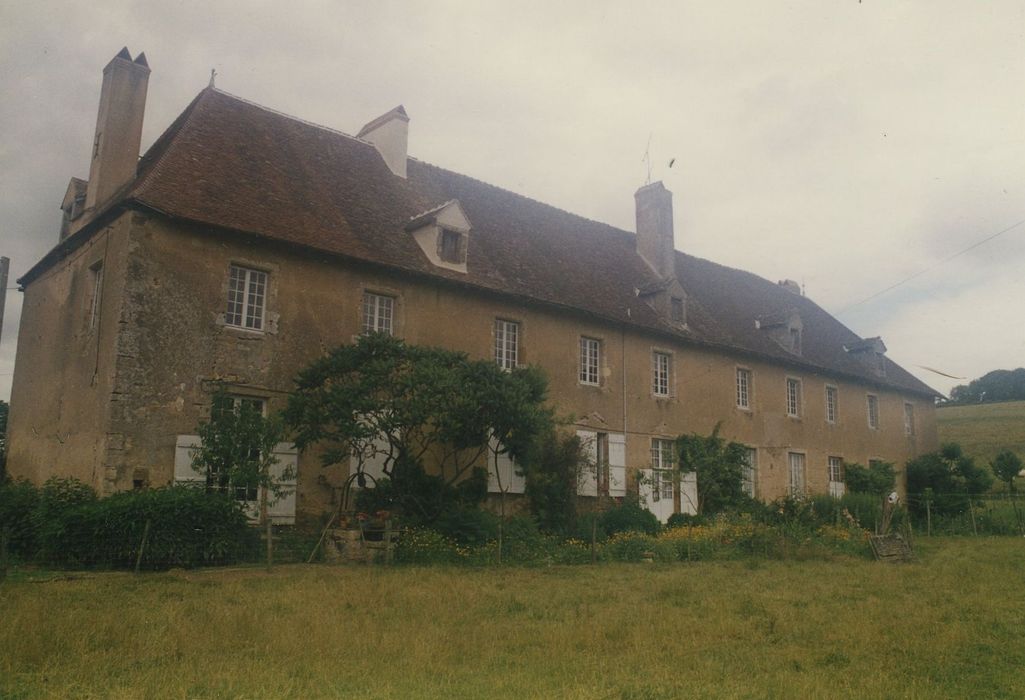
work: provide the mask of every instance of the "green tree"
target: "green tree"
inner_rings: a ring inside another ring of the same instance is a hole
[[[990,465],[992,470],[998,479],[1006,483],[1009,492],[1016,492],[1015,480],[1019,475],[1023,468],[1022,460],[1013,452],[1008,450],[1000,453],[993,459]]]
[[[964,454],[960,446],[955,443],[941,445],[940,451],[921,455],[906,464],[908,493],[914,495],[924,494],[928,488],[934,493],[933,512],[940,514],[954,514],[963,512],[969,508],[969,497],[984,493],[991,487],[993,477],[988,471],[976,466],[973,459]],[[924,501],[920,498],[913,498],[909,501],[916,511],[924,512]]]
[[[192,463],[195,470],[205,475],[208,489],[228,492],[240,501],[260,500],[260,521],[265,523],[268,505],[285,493],[285,489],[280,482],[293,478],[295,474],[285,473],[280,480],[272,475],[271,469],[278,461],[273,453],[275,446],[283,439],[283,427],[278,417],[264,417],[260,408],[250,402],[236,402],[222,391],[213,396],[210,420],[201,423],[197,431],[202,444],[193,452]]]
[[[448,505],[484,499],[486,475],[479,465],[502,454],[519,459],[551,420],[543,406],[547,382],[537,369],[520,369],[504,372],[491,362],[470,360],[464,353],[412,345],[383,334],[370,334],[334,349],[299,373],[284,416],[299,449],[321,444],[323,465],[348,463],[363,486],[366,465],[372,460],[381,462],[386,481],[366,497],[382,505],[391,505],[424,522],[433,522]]]
[[[863,493],[882,497],[887,495],[893,491],[896,483],[896,476],[893,464],[885,462],[872,462],[868,467],[855,463],[845,465],[845,480],[848,490],[852,493]]]
[[[6,465],[7,435],[7,425],[9,409],[9,404],[0,399],[0,482],[4,479],[6,473],[5,469]]]
[[[697,510],[699,514],[712,514],[745,502],[747,497],[743,490],[743,475],[747,457],[747,448],[740,443],[728,442],[719,436],[721,423],[716,425],[709,437],[695,434],[678,436],[676,443],[679,473],[696,472],[698,497]]]
[[[538,439],[525,465],[526,479],[525,493],[528,499],[532,515],[536,518],[539,528],[544,531],[563,535],[572,532],[577,516],[577,487],[581,465],[585,459],[580,438],[572,434],[566,434],[550,429]]]

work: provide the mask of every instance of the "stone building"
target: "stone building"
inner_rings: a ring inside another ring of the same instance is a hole
[[[673,461],[670,439],[684,432],[708,433],[720,422],[722,436],[750,446],[749,491],[767,500],[791,493],[842,493],[844,463],[883,460],[898,464],[937,445],[932,390],[887,358],[880,339],[861,339],[787,282],[779,284],[679,252],[674,245],[672,195],[657,181],[635,192],[637,232],[615,229],[410,157],[407,153],[408,116],[401,106],[370,122],[354,136],[302,121],[208,87],[195,98],[142,157],[138,158],[149,66],[124,50],[105,69],[88,182],[73,178],[62,206],[64,219],[57,245],[19,280],[24,296],[10,414],[9,471],[39,482],[54,474],[77,476],[103,493],[169,482],[187,476],[188,449],[199,421],[209,413],[212,387],[225,382],[233,395],[273,410],[282,407],[296,372],[323,352],[368,330],[392,333],[411,343],[444,346],[508,366],[530,363],[544,367],[558,411],[573,415],[614,496],[638,488],[638,472],[645,502],[660,518],[693,508],[694,483],[662,478]],[[323,469],[316,458],[280,446],[280,458],[299,467],[296,494],[276,514],[283,519],[329,509],[347,469]],[[583,495],[598,489],[593,475],[580,485]],[[523,486],[507,464],[515,492]]]

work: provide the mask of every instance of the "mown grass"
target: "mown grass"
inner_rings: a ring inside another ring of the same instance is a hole
[[[921,541],[918,563],[892,566],[853,558],[806,561],[751,560],[686,564],[610,564],[569,567],[485,569],[292,566],[266,573],[258,569],[181,571],[159,574],[79,574],[82,578],[33,582],[39,575],[20,573],[0,585],[0,697],[190,697],[531,698],[824,697],[1025,697],[1025,596],[1021,596],[1025,540],[1010,537]]]
[[[940,443],[958,442],[967,454],[975,459],[978,465],[985,467],[1001,451],[1009,449],[1025,459],[1025,401],[961,406],[945,406],[937,409],[937,426]]]

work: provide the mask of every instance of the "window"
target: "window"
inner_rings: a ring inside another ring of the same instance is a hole
[[[495,360],[498,366],[504,370],[511,370],[518,365],[518,353],[519,323],[497,319],[495,323]]]
[[[805,495],[805,455],[802,453],[790,452],[788,454],[789,472],[788,493],[791,497],[800,498]]]
[[[439,243],[439,256],[442,261],[459,264],[465,262],[465,257],[463,247],[463,234],[456,231],[446,229],[442,229],[440,234]]]
[[[662,352],[655,351],[652,355],[652,391],[655,396],[666,397],[670,395],[669,389],[670,381],[670,366],[671,358],[669,354]]]
[[[673,471],[675,464],[673,440],[652,438],[651,445],[652,473],[653,480],[652,489],[652,501],[658,501],[664,499],[672,501],[673,497]]]
[[[802,352],[802,339],[801,329],[792,327],[789,329],[790,347],[791,352],[800,355]]]
[[[240,485],[232,484],[226,471],[219,471],[212,468],[206,475],[206,485],[207,491],[218,491],[231,494],[236,500],[253,502],[259,498],[259,487],[256,483]],[[222,401],[215,401],[211,408],[211,417],[216,418],[227,413],[234,413],[239,416],[245,412],[251,412],[257,415],[264,416],[266,412],[266,402],[262,398],[239,396],[225,396]],[[259,449],[254,447],[250,450],[249,460],[259,460]]]
[[[393,335],[394,301],[393,297],[366,292],[363,298],[363,309],[362,330],[364,334],[377,332],[389,335]]]
[[[226,325],[252,330],[263,330],[264,314],[267,287],[268,273],[231,264],[230,268],[227,307],[225,318]]]
[[[914,436],[915,432],[914,413],[914,406],[910,403],[904,403],[904,422],[905,432],[907,436]]]
[[[844,466],[842,458],[835,456],[830,456],[828,459],[828,467],[829,495],[835,498],[840,498],[844,496],[845,490],[845,481]]]
[[[787,411],[787,415],[793,417],[800,417],[801,413],[801,380],[793,378],[787,378],[786,383],[787,394],[786,399]]]
[[[685,314],[684,299],[677,297],[672,297],[670,301],[671,305],[671,321],[678,323],[683,323],[685,320]]]
[[[757,469],[757,448],[746,448],[745,461],[742,472],[742,486],[744,493],[753,498],[756,497]]]
[[[600,341],[596,339],[580,337],[580,359],[579,382],[583,384],[592,385],[599,385]]]
[[[744,368],[737,368],[736,373],[736,404],[738,408],[746,409],[750,409],[751,379],[751,370]]]
[[[838,390],[836,386],[827,385],[825,389],[826,415],[826,422],[834,425],[837,421],[837,404]]]
[[[89,316],[89,328],[93,329],[97,327],[101,308],[103,275],[103,263],[100,261],[90,267],[92,285]]]
[[[867,413],[868,425],[870,429],[877,430],[879,427],[879,415],[878,400],[877,396],[868,393],[867,398]]]

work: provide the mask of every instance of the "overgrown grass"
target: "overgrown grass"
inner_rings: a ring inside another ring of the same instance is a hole
[[[1025,696],[1025,596],[1020,595],[1025,543],[1021,538],[920,539],[920,561],[910,565],[887,565],[844,556],[806,561],[745,560],[536,568],[358,567],[281,567],[269,574],[253,569],[133,574],[76,574],[81,578],[35,583],[21,571],[0,586],[0,697],[185,697],[672,698],[688,696],[749,697],[1013,697]]]
[[[1025,458],[1025,402],[1012,402],[958,406],[947,406],[937,409],[937,426],[940,443],[953,442],[959,443],[967,455],[973,457],[980,466],[988,467],[989,462],[1001,451],[1010,450]]]

